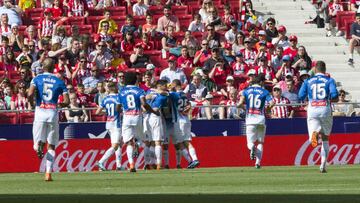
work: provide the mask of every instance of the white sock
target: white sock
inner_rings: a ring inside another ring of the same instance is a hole
[[[181,163],[181,150],[176,150],[176,165],[180,165]]]
[[[183,156],[186,160],[189,164],[191,161],[192,161],[188,151],[186,150],[188,149],[183,148],[185,149],[181,150]]]
[[[198,160],[196,153],[195,148],[191,147],[189,149],[189,153],[193,161]]]
[[[164,161],[165,165],[169,165],[169,151],[166,149],[167,150],[163,150]]]
[[[327,159],[329,151],[329,141],[324,141],[322,142],[321,153],[321,168],[325,168],[326,167]]]
[[[127,145],[127,146],[126,150],[129,164],[133,164],[134,163],[133,156],[133,146],[131,145]]]
[[[155,146],[155,152],[156,160],[156,164],[161,164],[162,158],[162,152],[161,154],[162,147],[160,146]]]
[[[350,59],[353,59],[353,53],[350,53],[349,56]]]
[[[260,166],[262,157],[263,149],[263,144],[259,144],[257,145],[256,156],[256,164],[259,164]]]
[[[104,164],[104,162],[108,160],[114,153],[115,151],[113,147],[110,147],[105,153],[102,157],[99,162],[100,164]]]
[[[145,165],[149,165],[150,163],[150,152],[151,154],[149,147],[148,146],[144,146],[144,161]]]
[[[53,168],[53,163],[55,159],[55,152],[56,151],[49,149],[46,154],[45,157],[46,155],[46,173],[51,173]]]
[[[121,166],[122,158],[122,148],[120,145],[117,150],[115,152],[116,162],[116,166],[117,168],[121,168],[122,164]]]
[[[247,146],[250,151],[254,146],[254,143],[250,142],[251,143],[247,143]]]
[[[156,162],[155,147],[154,146],[150,146],[150,164],[155,164]]]

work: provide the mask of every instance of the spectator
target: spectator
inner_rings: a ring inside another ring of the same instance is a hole
[[[217,31],[222,30],[226,30],[227,27],[226,26],[222,21],[220,17],[216,8],[215,7],[211,7],[210,9],[209,7],[209,15],[205,22],[205,25],[210,25],[214,26],[216,32]]]
[[[6,71],[13,71],[17,70],[18,64],[15,58],[15,57],[14,53],[10,50],[6,52],[6,55],[3,62],[3,69]]]
[[[22,11],[19,7],[15,6],[11,3],[11,0],[5,0],[3,1],[3,5],[4,6],[0,7],[0,15],[5,14],[7,14],[9,20],[9,24],[11,25],[15,24],[19,25],[23,25],[22,24],[21,16],[23,12]]]
[[[183,68],[192,68],[193,66],[193,58],[189,56],[188,48],[185,46],[184,45],[181,49],[181,55],[177,60],[177,64],[180,64],[180,67]]]
[[[207,89],[210,93],[212,92],[216,92],[217,90],[217,86],[214,80],[209,77],[209,73],[210,73],[207,69],[203,69],[205,70],[202,70],[200,75],[202,75],[202,79],[201,82]]]
[[[146,54],[144,54],[144,51],[143,46],[138,44],[135,48],[134,51],[135,52],[131,54],[130,57],[131,68],[145,68],[146,66],[146,65],[151,63],[150,57]]]
[[[28,46],[23,46],[22,51],[18,56],[16,59],[17,63],[20,65],[26,65],[30,66],[33,61],[32,57],[29,53],[28,54],[29,50]]]
[[[67,81],[67,82],[71,83],[72,79],[72,68],[70,67],[69,66],[66,58],[64,53],[62,53],[59,57],[56,64],[55,65],[55,71],[63,71],[64,74],[65,72],[65,77]]]
[[[68,61],[69,61],[69,65],[72,67],[74,67],[79,59],[80,55],[80,47],[79,40],[77,38],[73,38],[71,41],[71,45],[70,49],[66,51],[66,55],[65,55]]]
[[[244,57],[244,62],[249,66],[253,66],[255,63],[256,62],[257,50],[253,47],[254,45],[249,38],[245,38],[244,42],[245,48],[241,50],[240,51]]]
[[[99,82],[97,85],[97,92],[94,98],[94,103],[95,103],[99,106],[104,98],[108,95],[106,92],[105,86],[104,82]]]
[[[225,99],[228,99],[229,97],[230,91],[237,88],[235,86],[235,81],[233,76],[230,75],[226,77],[226,83],[220,90],[220,92]]]
[[[272,56],[271,61],[271,65],[274,69],[275,72],[277,72],[281,67],[283,63],[282,59],[283,57],[283,48],[278,46],[279,47],[276,47],[275,55]]]
[[[194,57],[196,50],[198,50],[199,46],[199,44],[196,38],[193,36],[192,35],[190,31],[186,31],[185,34],[184,38],[181,43],[182,46],[186,46],[189,53],[189,56]]]
[[[148,34],[147,36],[144,32],[141,37],[142,41],[136,44],[135,46],[141,45],[143,47],[144,51],[153,50],[154,50],[154,42],[149,40]]]
[[[236,54],[240,52],[240,50],[244,49],[245,48],[244,44],[245,36],[243,32],[240,32],[236,34],[236,38],[232,46],[232,52]]]
[[[271,109],[271,118],[292,118],[294,114],[294,111],[291,106],[286,106],[288,104],[292,103],[290,101],[290,100],[283,96],[282,97],[281,89],[279,85],[275,85],[273,88],[273,92],[272,93],[273,97],[273,101],[276,105],[275,107]],[[285,105],[285,106],[278,106],[280,105]]]
[[[54,0],[53,4],[52,5],[51,11],[54,18],[58,18],[64,16],[64,11],[63,7],[62,2],[59,1],[61,0]]]
[[[200,8],[199,13],[201,17],[202,22],[205,23],[207,19],[210,15],[209,9],[214,7],[213,1],[211,0],[204,0],[202,4],[201,9]]]
[[[203,67],[206,61],[211,57],[211,53],[208,46],[208,41],[206,40],[202,40],[201,45],[201,49],[196,52],[194,58],[194,62],[193,60],[194,65],[198,66],[199,67]]]
[[[32,76],[35,77],[35,76],[40,74],[43,73],[42,65],[43,61],[47,58],[47,53],[43,50],[39,50],[39,51],[36,58],[37,60],[33,62],[31,66]]]
[[[20,75],[20,80],[22,80],[25,84],[26,89],[27,89],[31,86],[30,85],[32,78],[30,70],[31,69],[27,66],[21,66],[19,71]]]
[[[248,28],[247,30],[249,35],[248,38],[252,44],[253,42],[254,46],[258,41],[259,43],[259,40],[257,34],[257,27],[253,24],[251,24]]]
[[[312,61],[311,59],[308,55],[304,46],[299,46],[298,48],[298,52],[294,59],[292,63],[292,67],[296,69],[297,70],[305,70],[309,71],[311,69],[312,65]]]
[[[287,49],[290,45],[289,40],[288,42],[288,37],[286,35],[286,27],[282,25],[277,29],[279,34],[278,37],[273,38],[272,40],[272,44],[274,44],[274,46],[281,47],[284,49]]]
[[[134,34],[130,32],[126,32],[124,39],[121,42],[121,52],[129,52],[134,50],[135,40],[133,35]]]
[[[30,54],[32,59],[34,59],[31,61],[35,61],[37,56],[37,52],[36,47],[34,41],[30,41],[29,43],[25,45],[24,43],[24,46],[27,46],[29,49],[28,54],[29,52],[29,56]]]
[[[75,84],[83,83],[85,78],[91,76],[90,70],[92,66],[92,63],[89,63],[86,56],[81,56],[79,60],[75,66],[74,66],[72,74],[72,80],[74,83]]]
[[[346,99],[346,91],[341,89],[340,91],[339,89],[339,101],[336,103],[334,103],[332,104],[333,116],[355,116],[356,114],[356,113],[352,104],[346,104],[350,102],[347,100]]]
[[[289,55],[291,59],[292,61],[297,54],[298,52],[297,44],[298,40],[296,36],[294,35],[292,35],[289,37],[290,45],[288,48],[284,49],[284,55]]]
[[[20,81],[17,82],[15,88],[15,94],[12,96],[11,101],[11,110],[18,110],[20,111],[31,110],[31,105],[28,101],[26,91],[26,87],[25,82],[20,80]]]
[[[193,16],[193,21],[189,24],[188,31],[193,32],[204,32],[204,28],[205,28],[203,23],[202,23],[200,14],[196,13]]]
[[[125,79],[124,72],[120,72],[117,74],[117,78],[118,84],[117,82],[118,91],[120,92],[122,88],[124,88],[126,86],[125,83]]]
[[[103,76],[100,75],[99,69],[95,66],[94,65],[91,69],[91,75],[83,80],[83,82],[85,89],[85,93],[89,94],[93,94],[96,93],[97,89],[96,89],[98,81],[99,82],[105,81],[104,80]]]
[[[102,0],[98,1],[98,2],[95,8],[96,9],[105,9],[111,7],[115,7],[116,5],[116,1],[112,0]]]
[[[257,17],[255,13],[255,10],[253,9],[253,5],[251,1],[246,1],[245,6],[245,17],[244,22],[246,22],[257,19]]]
[[[70,102],[69,107],[66,111],[65,109],[65,115],[68,122],[87,122],[89,118],[87,112],[82,105],[77,103],[77,98],[76,94],[72,93],[69,96]]]
[[[153,22],[153,17],[150,13],[146,14],[146,22],[143,26],[142,24],[142,32],[148,34],[152,36],[155,36],[157,25],[154,25]]]
[[[133,5],[132,9],[134,17],[135,16],[145,16],[149,8],[148,6],[144,4],[144,0],[137,0],[137,3]]]
[[[273,40],[271,39],[278,37],[278,32],[275,26],[275,22],[276,23],[274,18],[270,17],[271,18],[268,18],[266,22],[267,28],[265,32],[266,32],[267,37],[267,41],[270,42]]]
[[[258,65],[255,69],[257,73],[257,75],[262,74],[265,76],[265,83],[275,84],[277,81],[275,76],[275,72],[271,66],[268,66],[267,59],[266,57],[261,57],[259,60],[259,67]]]
[[[12,24],[11,26],[11,30],[12,32],[9,37],[9,46],[12,46],[12,50],[15,52],[20,52],[22,50],[23,42],[23,37],[19,32],[19,26],[16,24]]]
[[[19,8],[23,11],[25,11],[27,9],[31,9],[36,7],[36,2],[33,0],[19,0],[18,5]]]
[[[110,67],[110,64],[113,58],[112,54],[108,52],[104,51],[106,50],[106,45],[104,41],[99,41],[96,46],[96,50],[90,53],[89,57],[89,61],[92,63],[95,63],[98,69],[102,70],[106,69]]]
[[[218,47],[220,47],[221,43],[223,40],[222,36],[217,32],[215,32],[215,27],[212,25],[207,25],[206,28],[207,33],[204,34],[203,39],[208,41],[208,45],[210,49]]]
[[[113,34],[118,30],[118,26],[116,22],[112,19],[111,18],[111,14],[109,10],[104,10],[104,19],[100,20],[99,22],[98,31],[96,32],[100,33],[102,28],[103,22],[108,22],[109,27],[108,28],[107,34]]]
[[[350,9],[351,11],[355,11],[355,12],[359,13],[360,0],[350,0]]]
[[[233,44],[235,43],[237,34],[238,34],[238,25],[237,21],[232,21],[230,24],[230,30],[228,30],[225,34],[225,38],[228,43]]]
[[[177,40],[173,35],[174,31],[174,27],[170,26],[169,25],[166,29],[165,35],[161,38],[162,49],[168,52],[169,52],[171,48],[173,48],[177,47]]]
[[[48,37],[46,38],[51,38],[53,34],[53,30],[57,28],[55,28],[55,22],[52,17],[52,13],[50,8],[48,8],[44,10],[43,18],[39,21],[38,28],[38,36],[41,38],[39,39],[43,38]]]
[[[297,77],[298,75],[298,71],[292,67],[291,66],[291,61],[290,56],[286,55],[284,55],[282,59],[283,63],[281,67],[276,74],[277,81],[284,80],[286,76],[290,73],[293,77]]]
[[[218,87],[222,87],[226,84],[226,80],[227,76],[231,74],[230,70],[228,68],[224,67],[224,64],[220,62],[219,62],[215,64],[214,67],[209,74],[210,75],[208,76],[214,80]]]
[[[289,102],[291,103],[299,103],[298,92],[295,86],[294,81],[290,81],[286,82],[287,87],[285,91],[282,93],[282,97],[283,96],[291,101]]]
[[[224,14],[221,18],[222,21],[226,27],[227,31],[232,25],[230,24],[235,23],[236,23],[236,28],[238,25],[238,23],[235,18],[233,14],[232,16],[231,9],[231,8],[229,4],[225,4],[224,7]]]
[[[41,8],[51,8],[53,4],[54,1],[52,0],[40,0],[41,6]],[[66,0],[63,2],[66,3],[67,6],[67,0]]]
[[[67,41],[68,47],[70,47],[72,43],[73,39],[78,39],[79,41],[80,37],[79,29],[78,25],[71,25],[70,36],[69,36]]]
[[[240,51],[239,53],[236,54],[235,63],[233,63],[232,67],[232,71],[234,76],[242,78],[246,77],[246,74],[249,69],[249,66],[245,63],[242,55]]]
[[[181,69],[177,67],[176,61],[176,57],[172,56],[170,56],[168,60],[168,68],[165,69],[161,72],[160,77],[161,80],[165,80],[169,82],[167,83],[171,83],[174,79],[177,79],[181,81],[181,84],[185,85],[183,86],[187,85],[188,82],[184,73]]]
[[[311,77],[310,76],[307,70],[303,69],[305,70],[300,70],[299,73],[299,79],[297,83],[295,84],[297,87],[301,87],[302,83],[307,79]]]
[[[228,119],[240,119],[240,112],[242,111],[241,115],[242,114],[244,114],[244,111],[236,107],[237,103],[239,102],[238,97],[237,98],[238,93],[236,89],[231,89],[229,92],[229,96],[227,100],[224,100],[220,102],[220,105],[223,105],[223,107],[219,107],[219,119],[225,119],[225,117]],[[227,107],[224,107],[225,106]]]
[[[143,82],[138,86],[146,92],[152,88],[153,75],[152,71],[147,70],[144,75],[144,82]]]
[[[85,93],[85,88],[83,84],[79,83],[78,85],[77,83],[77,89],[76,93],[77,99],[77,103],[78,103],[83,106],[87,106],[92,102],[90,97],[89,95]]]
[[[250,84],[254,79],[256,75],[256,70],[254,69],[250,69],[247,73],[248,78],[245,82],[240,84],[239,87],[239,92],[240,90],[239,94],[240,93],[245,89],[250,86]]]
[[[9,45],[9,39],[7,37],[3,36],[1,38],[0,56],[0,62],[3,62],[4,61],[3,57],[4,59],[4,54],[5,56],[7,51],[11,51],[11,47]]]
[[[360,46],[360,13],[356,13],[356,22],[352,23],[350,30],[351,40],[350,38],[349,45],[349,51],[350,53],[348,63],[349,65],[353,65],[354,64],[353,55],[354,49],[356,46]]]
[[[88,12],[88,8],[87,4],[85,0],[70,0],[68,3],[68,17],[88,17],[89,13]]]
[[[5,109],[9,110],[10,108],[11,110],[11,99],[13,95],[13,89],[10,85],[4,88],[6,89],[3,89],[4,97],[3,102],[4,100]]]
[[[109,33],[109,23],[108,21],[104,21],[100,24],[101,26],[101,28],[97,39],[95,40],[98,41],[107,41],[108,38],[111,38],[111,35]]]
[[[66,35],[66,31],[64,26],[57,26],[55,23],[54,30],[55,30],[52,35],[52,44],[56,44],[57,43],[61,45],[61,48],[63,48],[67,47],[67,43],[68,37]]]
[[[10,27],[9,22],[8,15],[5,13],[4,12],[1,16],[1,24],[0,31],[2,36],[9,37],[11,34],[11,25]]]
[[[207,59],[204,65],[203,69],[207,69],[209,72],[214,68],[215,64],[220,63],[225,63],[223,64],[227,67],[228,66],[227,62],[223,59],[220,53],[220,49],[218,48],[213,48],[211,51],[211,58]]]
[[[222,51],[222,56],[225,62],[226,60],[227,64],[233,64],[235,61],[235,57],[232,53],[232,48],[231,44],[227,43],[226,42]]]
[[[340,0],[333,0],[333,3],[330,3],[329,6],[329,13],[328,20],[329,22],[327,30],[328,31],[327,34],[328,37],[332,36],[332,30],[336,29],[336,20],[337,12],[345,11],[342,5],[339,1]],[[338,30],[336,34],[337,37],[339,37],[343,35],[342,31],[340,30]]]

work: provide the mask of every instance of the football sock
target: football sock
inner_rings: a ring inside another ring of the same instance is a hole
[[[151,154],[149,147],[148,146],[144,146],[144,161],[145,165],[151,164],[150,163],[150,152]]]
[[[133,156],[133,146],[131,145],[127,145],[127,146],[126,150],[129,164],[133,164],[134,163]]]
[[[122,159],[122,148],[120,145],[116,151],[115,150],[116,163],[116,167],[119,168],[123,165],[121,165]]]
[[[169,165],[169,151],[167,150],[163,150],[164,162],[165,165]]]
[[[156,164],[161,164],[162,156],[161,149],[163,148],[160,146],[155,146],[155,150]]]
[[[181,150],[181,152],[184,157],[187,161],[189,163],[192,161],[188,151],[186,150],[188,149],[183,148],[185,149]]]
[[[353,53],[350,53],[349,56],[350,59],[353,59]]]
[[[155,164],[156,162],[155,147],[154,146],[150,146],[150,164]]]
[[[110,147],[105,153],[100,160],[99,163],[102,164],[106,161],[113,155],[115,151],[113,147]]]
[[[256,156],[256,164],[259,164],[260,166],[262,157],[263,149],[263,144],[259,144],[257,145]]]
[[[326,167],[326,164],[329,151],[329,141],[324,141],[322,142],[321,153],[321,167],[324,168]]]
[[[46,154],[46,173],[51,173],[53,168],[53,163],[55,159],[55,151],[51,149],[49,149]]]
[[[248,141],[247,146],[250,151],[254,146],[254,143],[250,142],[249,143]]]
[[[196,160],[198,160],[195,150],[195,148],[191,147],[189,147],[189,153],[193,161]]]
[[[181,163],[181,150],[176,150],[176,165],[180,165]]]

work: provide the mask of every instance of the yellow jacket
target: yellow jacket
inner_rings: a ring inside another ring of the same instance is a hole
[[[118,30],[118,26],[114,20],[110,19],[110,20],[103,19],[99,21],[98,29],[98,33],[100,33],[101,29],[101,23],[106,21],[109,22],[109,29],[108,34],[112,34],[116,32]]]

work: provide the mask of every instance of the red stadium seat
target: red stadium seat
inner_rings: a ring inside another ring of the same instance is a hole
[[[91,35],[93,32],[92,25],[83,25],[79,26],[79,33],[82,34],[87,34]]]
[[[125,23],[125,21],[126,17],[124,16],[115,16],[111,18],[116,22],[116,24],[118,25],[119,31],[121,28]]]
[[[125,16],[127,14],[126,7],[122,6],[118,6],[116,7],[110,7],[105,9],[109,11],[110,11],[112,17],[113,16]]]
[[[34,112],[23,112],[19,114],[19,123],[22,124],[26,124],[33,123],[34,119]]]
[[[27,9],[25,12],[27,18],[39,17],[39,18],[43,17],[43,8],[34,8],[30,9]]]
[[[99,16],[103,16],[103,14],[104,10],[102,9],[98,9],[90,8],[88,9],[89,17]]]
[[[349,21],[345,23],[346,31],[345,29],[346,39],[351,39],[351,33],[350,32],[352,23],[354,23],[354,21]]]
[[[134,21],[133,21],[136,26],[140,26],[141,24],[141,26],[145,24],[146,22],[146,17],[144,16],[134,16]]]
[[[181,15],[183,16],[178,16],[180,23],[181,30],[184,31],[188,30],[188,27],[192,20],[192,15]]]
[[[65,22],[69,25],[76,25],[80,26],[85,24],[85,18],[83,17],[68,17],[67,22]]]
[[[17,113],[12,112],[8,112],[6,113],[0,113],[0,124],[18,124],[18,117]]]
[[[346,29],[346,22],[353,22],[355,18],[355,12],[351,11],[341,11],[343,12],[338,12],[336,17],[336,21],[338,29],[342,31],[345,31]]]
[[[17,81],[21,79],[21,78],[20,74],[16,71],[9,71],[8,74],[10,80],[12,84],[16,84]]]
[[[90,25],[92,25],[92,27],[94,31],[94,33],[97,33],[99,22],[105,17],[101,16],[90,16],[85,20],[87,20],[87,24]]]

